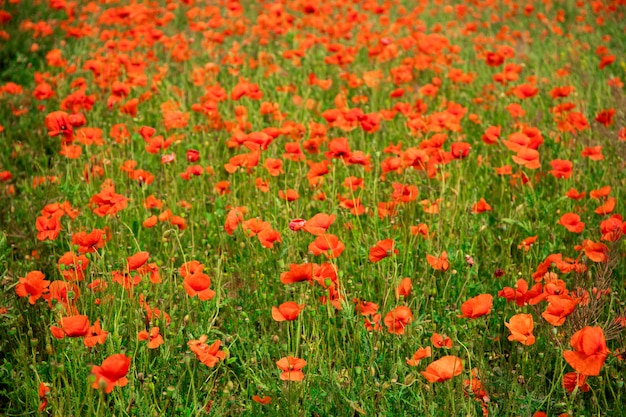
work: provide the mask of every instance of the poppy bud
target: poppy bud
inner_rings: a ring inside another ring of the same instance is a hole
[[[302,229],[305,225],[306,224],[306,220],[299,218],[297,218],[290,221],[289,226],[290,230],[295,231],[293,232],[298,231]]]

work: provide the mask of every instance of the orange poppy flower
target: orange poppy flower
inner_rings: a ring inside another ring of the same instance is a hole
[[[215,296],[215,292],[210,289],[211,281],[209,276],[201,272],[197,272],[192,274],[187,275],[184,277],[183,286],[185,290],[190,297],[194,297],[197,295],[199,299],[204,301],[210,300]]]
[[[420,373],[430,382],[442,382],[451,379],[452,377],[460,375],[463,369],[463,363],[459,357],[448,355],[450,356],[445,356],[432,363],[423,371]]]
[[[549,163],[552,167],[550,174],[554,176],[555,178],[566,179],[570,177],[572,173],[573,165],[572,161],[566,160],[553,160]]]
[[[259,233],[271,227],[269,223],[257,218],[253,218],[242,222],[242,228],[245,234],[250,237],[256,236]]]
[[[490,294],[481,294],[468,300],[461,305],[461,310],[463,314],[457,317],[464,318],[477,318],[487,314],[491,311],[493,302],[493,296]]]
[[[602,153],[602,146],[596,146],[592,147],[585,147],[581,153],[581,156],[589,158],[590,160],[597,161],[604,160],[604,157]]]
[[[387,239],[379,241],[374,247],[370,248],[369,256],[369,260],[374,263],[378,262],[387,257],[392,255],[396,255],[400,252],[395,248],[395,243],[393,239]]]
[[[394,182],[392,184],[393,192],[391,196],[394,202],[399,203],[407,203],[416,200],[419,194],[419,191],[417,187],[413,185],[405,185],[400,183]]]
[[[412,289],[412,284],[411,279],[407,277],[408,278],[403,278],[403,279],[396,289],[396,298],[404,297],[405,299],[409,296]]]
[[[587,382],[587,375],[584,375],[577,372],[571,372],[563,375],[563,379],[562,384],[569,394],[571,393],[578,387],[579,390],[583,392],[587,392],[591,389]]]
[[[406,360],[406,363],[410,366],[418,366],[421,360],[423,359],[431,356],[431,350],[430,346],[425,348],[420,348],[415,352],[411,358]]]
[[[403,306],[399,306],[387,313],[384,319],[384,324],[387,326],[389,333],[399,335],[404,334],[405,327],[412,322],[413,318],[413,314],[411,310],[407,307]]]
[[[356,298],[353,300],[356,304],[355,308],[356,312],[364,316],[367,316],[375,314],[378,310],[378,305],[372,302],[366,301],[360,301]]]
[[[146,219],[142,222],[142,226],[146,228],[153,228],[158,222],[158,217],[155,215],[153,215]]]
[[[582,242],[582,248],[586,255],[591,261],[596,262],[602,263],[608,261],[608,247],[602,243],[597,243],[587,239]]]
[[[281,273],[280,278],[281,283],[286,284],[291,284],[296,282],[307,281],[311,281],[314,275],[319,268],[318,264],[312,263],[305,263],[303,264],[290,264],[289,271]]]
[[[280,360],[275,363],[279,369],[283,371],[280,376],[280,379],[286,381],[301,381],[304,379],[304,375],[301,369],[308,363],[302,359],[290,356],[280,358]]]
[[[438,333],[433,333],[431,337],[431,342],[435,348],[445,348],[449,349],[452,348],[453,343],[451,338],[445,336]]]
[[[341,255],[345,248],[345,246],[335,235],[331,234],[324,234],[318,236],[308,247],[309,252],[313,253],[313,255],[318,256],[322,254],[326,256],[327,259],[332,259],[336,258]]]
[[[164,343],[164,338],[160,335],[160,331],[159,327],[152,327],[149,333],[145,330],[140,331],[138,334],[138,340],[148,340],[148,348],[153,349],[157,348]]]
[[[48,131],[48,135],[52,137],[62,135],[64,143],[68,143],[72,141],[73,137],[73,130],[71,122],[70,122],[68,113],[61,111],[56,111],[48,114],[45,118],[45,124]]]
[[[528,148],[521,148],[516,155],[512,156],[513,161],[529,169],[536,169],[541,167],[539,159],[539,153],[537,150]]]
[[[446,272],[449,268],[449,264],[446,251],[444,251],[438,258],[429,254],[426,255],[426,259],[429,264],[433,269],[442,271]]]
[[[295,302],[291,301],[282,304],[278,307],[272,307],[272,318],[276,321],[280,322],[285,321],[292,321],[296,319],[304,307],[304,304],[300,305]]]
[[[60,327],[55,326],[51,326],[51,332],[54,337],[58,339],[61,339],[65,337],[82,337],[88,334],[90,327],[89,318],[85,315],[76,315],[72,316],[64,317],[60,320]]]
[[[427,239],[429,239],[429,227],[425,223],[421,223],[416,226],[410,226],[410,230],[412,235],[416,236],[420,235]]]
[[[600,215],[604,215],[612,213],[616,205],[616,199],[613,197],[609,197],[603,204],[597,207],[593,212]]]
[[[40,401],[39,408],[38,406],[38,411],[42,411],[46,408],[48,404],[48,400],[47,397],[50,392],[50,388],[44,383],[42,381],[39,385],[38,390],[38,394]]]
[[[220,351],[221,341],[217,340],[211,346],[205,343],[208,338],[208,335],[203,335],[197,340],[191,340],[188,342],[188,346],[198,359],[202,363],[208,367],[212,368],[221,360],[225,360],[226,356],[225,351]]]
[[[65,308],[65,312],[69,315],[77,315],[78,313],[75,307],[69,304],[74,303],[80,296],[80,292],[78,287],[76,284],[60,280],[56,280],[51,282],[48,288],[50,291],[42,296],[47,302],[51,309],[54,301]]]
[[[271,158],[267,158],[264,162],[264,166],[268,172],[270,176],[274,176],[274,177],[278,176],[283,173],[284,173],[284,171],[282,167],[283,163],[282,160],[278,159]]]
[[[257,237],[262,246],[269,249],[273,248],[275,243],[281,243],[282,239],[280,233],[270,227],[261,231],[261,232],[257,234]]]
[[[131,359],[123,354],[115,354],[105,359],[100,366],[93,366],[91,372],[95,377],[92,387],[96,389],[103,389],[107,394],[111,392],[115,386],[123,387],[128,383],[128,379],[126,377],[130,367]]]
[[[368,332],[375,331],[381,331],[382,327],[380,323],[381,319],[381,314],[373,314],[371,320],[366,317],[364,319],[364,323],[365,327]]]
[[[560,219],[557,223],[563,226],[569,231],[573,233],[581,233],[584,229],[585,223],[580,221],[580,216],[574,213],[565,213]]]
[[[109,332],[104,331],[101,327],[99,318],[92,326],[90,326],[89,330],[83,339],[84,345],[91,348],[98,344],[103,345],[105,342]]]
[[[244,220],[244,215],[247,211],[245,207],[234,207],[227,213],[224,229],[228,235],[232,235],[236,229],[239,224]]]
[[[488,145],[492,145],[497,143],[501,133],[501,127],[499,126],[491,126],[486,129],[486,130],[482,137],[482,141]]]
[[[492,211],[492,209],[490,205],[486,202],[484,198],[481,198],[479,201],[472,206],[472,213],[478,214],[482,213],[486,211]]]
[[[610,194],[611,190],[611,186],[602,186],[601,188],[590,191],[589,195],[591,198],[598,199],[603,198],[601,197],[606,197]]]
[[[103,188],[101,192],[93,196],[90,200],[90,206],[95,214],[101,217],[108,215],[114,215],[121,210],[127,207],[128,199],[121,195],[115,193],[115,188],[111,186],[108,186]]]
[[[19,282],[15,288],[16,293],[18,297],[29,297],[29,304],[34,305],[39,298],[49,291],[50,282],[45,279],[45,275],[40,271],[30,271],[25,277],[19,278]]]
[[[87,233],[83,231],[72,234],[72,244],[78,245],[77,251],[80,253],[92,253],[97,251],[97,249],[103,248],[106,243],[108,239],[107,235],[106,230],[98,229],[93,229],[91,232]]]
[[[55,240],[58,236],[61,230],[61,224],[58,217],[49,217],[39,216],[36,221],[36,228],[38,232],[37,239],[41,241],[48,240]]]
[[[498,292],[498,296],[505,298],[508,301],[515,301],[518,306],[523,306],[532,299],[542,294],[543,287],[540,281],[536,284],[529,290],[527,281],[523,279],[519,279],[516,284],[516,288],[506,287]]]
[[[269,404],[271,401],[272,400],[271,397],[267,396],[261,397],[257,395],[255,395],[252,397],[253,401],[254,401],[260,404],[265,405]]]
[[[547,321],[554,326],[561,326],[565,321],[566,317],[574,311],[580,300],[579,299],[575,299],[568,295],[553,295],[547,297],[548,306],[541,316]]]
[[[527,252],[528,251],[529,251],[531,246],[535,243],[538,238],[538,234],[534,236],[526,238],[518,245],[518,249],[522,249]]]
[[[621,215],[614,215],[610,218],[605,220],[600,223],[600,227],[602,235],[601,240],[614,242],[620,239],[626,229],[626,224],[623,220]]]
[[[278,193],[279,198],[280,198],[289,202],[298,200],[299,198],[299,193],[296,191],[292,189],[288,189],[286,190],[279,190]]]
[[[324,235],[328,229],[334,222],[337,217],[333,214],[329,215],[324,213],[318,213],[308,220],[302,229],[303,230],[313,235],[318,236]]]
[[[127,267],[128,271],[132,271],[136,270],[142,266],[148,261],[149,257],[149,253],[145,251],[141,251],[127,258]]]
[[[68,281],[73,281],[77,280],[80,281],[84,280],[84,273],[90,261],[83,255],[78,256],[72,252],[67,252],[58,260],[58,269],[62,276]]]
[[[511,335],[507,339],[511,341],[517,341],[527,346],[534,344],[535,340],[535,336],[532,334],[534,327],[533,319],[531,314],[518,314],[511,317],[509,323],[505,322],[505,326],[511,331]]]
[[[599,327],[593,327],[587,326],[574,334],[570,341],[570,345],[576,350],[572,351],[564,351],[563,355],[568,364],[574,368],[578,373],[588,376],[598,376],[607,356],[611,352],[607,349],[603,330]]]

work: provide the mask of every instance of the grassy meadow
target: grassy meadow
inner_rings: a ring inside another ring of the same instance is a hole
[[[0,0],[0,415],[5,416],[498,416],[626,416],[626,206],[626,3],[622,0],[448,0],[286,0],[282,1],[192,0]]]

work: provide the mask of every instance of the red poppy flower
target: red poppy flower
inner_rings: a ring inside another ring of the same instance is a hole
[[[431,342],[435,348],[444,348],[448,349],[452,348],[453,343],[452,342],[451,338],[445,336],[438,333],[433,333],[431,337]]]
[[[79,253],[90,253],[95,252],[106,244],[107,238],[106,227],[105,230],[99,229],[93,229],[91,232],[87,233],[83,231],[72,234],[72,244],[78,245],[78,249],[77,249]]]
[[[539,153],[537,150],[528,148],[521,148],[517,153],[517,154],[512,157],[513,161],[529,169],[536,169],[541,167],[539,159]]]
[[[557,223],[563,226],[569,231],[573,233],[582,233],[585,227],[585,223],[580,221],[580,216],[574,213],[565,213],[560,219]]]
[[[376,263],[389,256],[396,255],[400,252],[395,248],[395,243],[393,239],[387,239],[378,241],[376,245],[370,248],[369,259],[371,262]]]
[[[224,227],[227,234],[232,235],[236,229],[239,224],[244,220],[244,215],[247,211],[245,207],[233,207],[228,213],[226,217],[226,221]]]
[[[130,367],[131,359],[125,355],[120,353],[121,354],[115,354],[105,359],[100,366],[93,366],[91,372],[95,377],[92,387],[96,389],[104,389],[105,393],[110,393],[116,385],[122,387],[128,383],[128,379],[126,377]]]
[[[290,356],[281,358],[279,361],[275,362],[279,369],[283,371],[280,376],[280,379],[286,381],[301,381],[304,379],[304,375],[301,369],[308,363],[302,359]]]
[[[15,288],[16,293],[18,297],[29,297],[29,303],[34,305],[36,301],[49,291],[50,282],[45,279],[45,275],[39,271],[31,271],[24,278],[19,278],[19,282]]]
[[[403,278],[403,279],[396,289],[396,298],[400,298],[401,296],[405,298],[407,298],[410,294],[412,287],[412,283],[410,278]]]
[[[578,387],[579,390],[583,392],[587,392],[591,389],[587,382],[587,375],[584,375],[577,372],[571,372],[563,375],[563,379],[562,384],[569,394],[571,393]]]
[[[570,315],[573,312],[580,301],[579,299],[575,299],[568,295],[553,295],[547,297],[548,306],[541,316],[547,321],[554,326],[561,326],[565,321],[566,317]]]
[[[598,376],[607,356],[611,352],[607,349],[603,330],[599,327],[593,327],[587,326],[575,333],[570,340],[570,345],[576,350],[572,351],[564,351],[563,355],[568,364],[574,368],[578,373],[588,376]]]
[[[556,178],[565,179],[569,178],[572,174],[573,167],[573,163],[568,160],[553,160],[549,163],[552,167],[552,170],[548,172]]]
[[[85,279],[85,271],[90,262],[85,255],[76,256],[75,252],[66,252],[59,259],[58,265],[59,271],[63,277],[68,281],[81,281]]]
[[[141,251],[127,258],[127,268],[130,272],[136,270],[142,266],[148,261],[149,257],[149,253],[145,251]]]
[[[453,356],[445,356],[432,363],[423,371],[420,373],[430,382],[442,382],[450,379],[455,376],[457,376],[463,371],[463,364],[460,358]]]
[[[152,327],[149,333],[145,330],[138,332],[138,340],[148,340],[148,348],[153,349],[157,348],[164,343],[164,338],[160,335],[160,331],[159,327]]]
[[[83,339],[84,345],[91,348],[98,344],[103,345],[105,342],[109,332],[104,331],[101,327],[99,318],[92,326],[90,326],[89,330]]]
[[[401,335],[404,334],[405,327],[412,322],[413,318],[412,311],[407,307],[403,306],[399,306],[392,310],[385,316],[384,323],[387,326],[389,333]]]
[[[266,229],[257,234],[257,237],[262,246],[269,249],[273,248],[275,243],[281,243],[282,239],[279,232],[270,227]]]
[[[324,234],[320,235],[309,245],[308,250],[316,256],[324,254],[328,259],[332,259],[336,258],[341,255],[345,248],[345,246],[335,235],[331,234]]]
[[[114,215],[118,212],[126,207],[128,203],[128,199],[121,195],[115,193],[114,187],[110,186],[108,187],[104,187],[101,192],[93,196],[90,200],[90,205],[94,213],[101,217],[108,215]]]
[[[73,137],[73,130],[72,125],[70,121],[69,116],[66,112],[60,111],[56,111],[48,114],[45,118],[45,124],[48,131],[49,136],[54,137],[62,134],[64,143],[68,143],[72,141]]]
[[[39,385],[38,390],[38,394],[40,401],[40,403],[38,409],[40,412],[44,410],[48,404],[48,402],[47,397],[50,392],[50,388],[44,383],[42,381]]]
[[[583,250],[585,254],[591,261],[600,263],[608,261],[608,247],[602,243],[590,241],[591,240],[584,240],[581,245]]]
[[[518,249],[522,249],[525,251],[529,251],[531,246],[535,243],[538,238],[538,235],[536,235],[523,239],[518,246]]]
[[[260,404],[265,405],[266,405],[270,403],[272,399],[268,396],[261,397],[257,395],[255,395],[251,398],[256,402]]]
[[[61,225],[58,217],[53,217],[47,218],[43,216],[39,216],[36,221],[36,228],[38,232],[37,239],[41,241],[48,240],[55,240],[58,236],[61,230]]]
[[[191,274],[184,276],[183,286],[185,290],[190,297],[194,297],[197,295],[199,299],[204,301],[210,300],[215,296],[215,292],[210,289],[211,281],[209,276],[201,272]]]
[[[534,344],[535,340],[535,336],[532,334],[534,327],[533,319],[531,314],[518,314],[511,317],[509,323],[505,323],[505,326],[511,331],[511,335],[507,339],[511,341],[517,341],[527,346]]]
[[[481,198],[479,201],[472,206],[472,213],[478,214],[482,213],[486,211],[492,211],[492,209],[490,205],[486,202],[484,198]]]
[[[332,223],[335,221],[336,216],[333,214],[329,215],[324,213],[318,213],[308,220],[302,229],[307,232],[316,236],[324,235]]]
[[[410,366],[418,366],[421,360],[423,359],[431,356],[431,350],[430,346],[425,348],[420,348],[415,352],[411,358],[406,360],[406,363]]]
[[[492,307],[493,297],[491,294],[482,294],[468,300],[461,305],[461,310],[463,314],[458,316],[462,318],[477,318],[487,314],[491,311]]]
[[[54,337],[58,339],[61,339],[65,337],[82,337],[88,334],[90,327],[89,318],[85,315],[75,315],[72,316],[61,318],[60,323],[61,327],[51,326],[51,331]]]
[[[444,251],[438,258],[429,254],[426,255],[426,259],[427,261],[433,269],[443,271],[447,271],[449,268],[449,264],[446,251]]]
[[[272,318],[276,321],[280,322],[285,321],[292,321],[296,319],[304,307],[304,305],[300,305],[295,302],[291,301],[282,304],[278,307],[272,307]]]
[[[205,343],[208,338],[206,335],[202,335],[198,340],[192,340],[188,342],[188,346],[198,359],[202,363],[208,367],[214,367],[220,360],[224,360],[226,356],[225,352],[219,350],[222,341],[217,340],[211,346]]]

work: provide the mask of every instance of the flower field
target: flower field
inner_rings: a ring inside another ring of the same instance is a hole
[[[0,415],[99,416],[570,416],[626,416],[626,144],[626,1],[508,0],[319,0],[248,1],[0,0]]]

